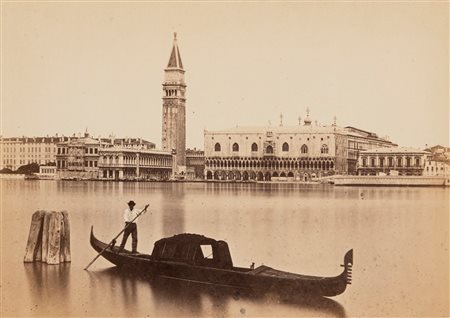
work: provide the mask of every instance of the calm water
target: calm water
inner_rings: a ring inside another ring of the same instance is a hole
[[[176,316],[241,317],[266,316],[447,316],[449,311],[449,190],[441,188],[336,187],[321,185],[261,184],[209,184],[72,182],[1,180],[1,196],[1,267],[2,316]],[[326,276],[340,274],[344,254],[350,247],[354,249],[353,283],[343,294],[331,299],[282,299],[277,295],[255,296],[229,290],[161,280],[147,281],[138,274],[120,273],[101,257],[86,271],[82,270],[96,254],[89,244],[89,232],[92,224],[98,238],[108,242],[122,228],[122,212],[131,198],[138,203],[138,208],[150,202],[150,211],[139,219],[139,251],[150,252],[156,239],[182,232],[198,233],[228,242],[235,265],[247,267],[254,261],[257,266],[264,264],[278,269],[306,274]],[[71,227],[72,263],[63,265],[22,264],[32,213],[39,209],[69,211]]]

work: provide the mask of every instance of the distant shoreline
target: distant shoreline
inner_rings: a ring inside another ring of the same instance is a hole
[[[50,181],[81,182],[93,181],[98,182],[121,182],[132,183],[136,182],[149,183],[194,183],[217,184],[270,184],[285,185],[332,186],[353,186],[376,187],[446,187],[450,186],[450,178],[442,176],[441,177],[417,176],[337,176],[331,179],[314,181],[241,181],[219,180],[167,180],[163,181],[153,180],[116,180],[94,179],[83,179],[79,178],[73,179],[41,178],[34,176],[28,176],[20,174],[0,174],[0,180],[7,180]]]

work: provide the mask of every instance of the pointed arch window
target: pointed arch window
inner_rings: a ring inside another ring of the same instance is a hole
[[[301,153],[303,154],[307,154],[308,152],[308,148],[304,143],[301,147]]]
[[[267,145],[266,152],[268,154],[273,154],[273,148],[270,144],[268,147]]]
[[[251,147],[251,151],[254,152],[258,151],[258,145],[255,143],[253,143]]]
[[[221,147],[220,143],[216,143],[214,147],[214,150],[217,152],[221,151]]]
[[[234,143],[232,147],[232,151],[234,152],[238,152],[239,150],[239,145],[236,143]]]
[[[282,151],[284,152],[288,152],[289,150],[289,145],[286,141],[285,143],[283,143],[282,147]]]
[[[323,144],[321,148],[321,153],[324,154],[328,154],[329,149],[327,145],[325,144]]]

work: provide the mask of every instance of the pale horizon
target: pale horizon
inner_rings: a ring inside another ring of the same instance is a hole
[[[113,134],[118,138],[130,137],[145,139],[161,147],[162,85],[175,31],[186,75],[187,92],[186,111],[186,148],[203,149],[203,131],[231,128],[237,126],[277,126],[282,112],[284,126],[298,125],[298,117],[305,118],[308,106],[312,120],[324,125],[332,125],[335,115],[339,126],[351,126],[385,136],[400,146],[422,148],[439,144],[449,147],[449,29],[448,2],[413,3],[384,2],[378,3],[314,3],[310,2],[288,3],[109,3],[87,2],[65,3],[20,3],[8,2],[2,4],[2,106],[1,135],[5,137],[71,135],[87,131],[95,137]]]

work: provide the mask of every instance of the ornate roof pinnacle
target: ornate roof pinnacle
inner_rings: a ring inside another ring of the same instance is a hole
[[[309,107],[307,107],[307,115],[304,121],[304,125],[311,125],[311,121],[312,122],[310,118],[309,117]]]

